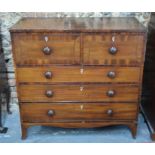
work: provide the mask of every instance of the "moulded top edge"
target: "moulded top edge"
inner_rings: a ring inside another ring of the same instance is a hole
[[[15,25],[10,28],[10,32],[146,32],[146,29],[136,18],[132,17],[107,17],[101,18],[97,17],[93,18],[89,17],[78,18],[69,17],[65,18],[23,18],[16,23]]]

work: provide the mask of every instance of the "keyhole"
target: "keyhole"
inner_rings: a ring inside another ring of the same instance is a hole
[[[80,74],[83,74],[84,70],[82,67],[80,70]]]
[[[83,110],[83,105],[80,105],[80,109]]]
[[[115,36],[112,36],[112,42],[115,42]]]
[[[46,43],[47,41],[48,43],[48,36],[45,36],[44,38]]]
[[[84,87],[82,85],[80,88],[80,91],[83,91]]]

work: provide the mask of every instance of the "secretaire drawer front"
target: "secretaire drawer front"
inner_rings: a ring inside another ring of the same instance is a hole
[[[104,65],[137,65],[141,64],[142,60],[143,52],[143,43],[144,39],[143,35],[133,34],[128,33],[122,34],[108,34],[104,33],[106,34],[90,34],[84,35],[83,39],[84,41],[83,49],[84,59],[84,64]]]
[[[139,82],[140,72],[140,68],[138,67],[84,67],[82,70],[80,67],[70,66],[52,66],[50,67],[37,67],[29,68],[27,67],[17,68],[17,76],[18,82],[122,82],[127,82],[131,83],[134,82]]]
[[[138,100],[138,93],[139,89],[137,86],[117,85],[101,85],[92,84],[90,85],[19,85],[19,98],[21,102],[69,102],[67,101],[74,102],[85,102],[83,101],[90,102],[103,102],[120,101],[137,102]]]
[[[131,120],[136,118],[137,105],[136,104],[122,103],[107,104],[97,103],[92,103],[69,104],[62,104],[42,103],[36,103],[32,104],[26,103],[21,105],[22,117],[24,122],[48,122],[57,121],[61,122],[70,121],[76,121],[95,120],[102,120],[100,121],[107,120]]]
[[[79,64],[80,62],[80,38],[78,34],[74,33],[70,34],[66,34],[44,33],[16,33],[12,36],[14,40],[14,55],[16,60],[16,64],[19,65],[27,65],[31,64],[33,65],[52,64]]]

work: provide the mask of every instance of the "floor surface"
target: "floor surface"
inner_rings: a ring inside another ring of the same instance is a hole
[[[149,143],[153,141],[150,138],[149,132],[147,127],[142,116],[143,115],[139,115],[139,121],[138,125],[137,138],[135,139],[132,138],[130,131],[127,127],[123,126],[116,126],[99,128],[85,129],[67,129],[52,127],[46,127],[40,126],[32,127],[28,129],[28,135],[27,139],[23,140],[21,140],[21,133],[19,116],[18,105],[14,104],[13,104],[11,108],[12,114],[10,115],[6,115],[5,118],[4,126],[8,127],[9,128],[7,133],[5,134],[0,134],[0,143],[52,143]]]

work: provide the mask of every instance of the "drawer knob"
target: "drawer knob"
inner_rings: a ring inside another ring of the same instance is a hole
[[[43,53],[46,55],[50,55],[52,53],[52,49],[51,49],[48,47],[44,47],[43,49]]]
[[[45,92],[45,95],[48,97],[52,97],[54,93],[52,92],[54,91],[48,90]]]
[[[48,110],[47,115],[49,116],[53,116],[55,114],[54,110]]]
[[[110,48],[109,49],[109,53],[113,55],[117,53],[117,48],[113,46]]]
[[[111,72],[108,72],[107,76],[112,79],[116,77],[116,73],[113,71],[109,71]]]
[[[114,94],[116,94],[114,90],[110,90],[107,92],[107,96],[112,97],[116,95]]]
[[[47,71],[48,72],[45,72],[44,76],[46,77],[44,78],[51,79],[52,77],[52,72],[51,71]]]
[[[112,116],[113,112],[113,110],[112,109],[108,109],[107,112],[108,116]]]

